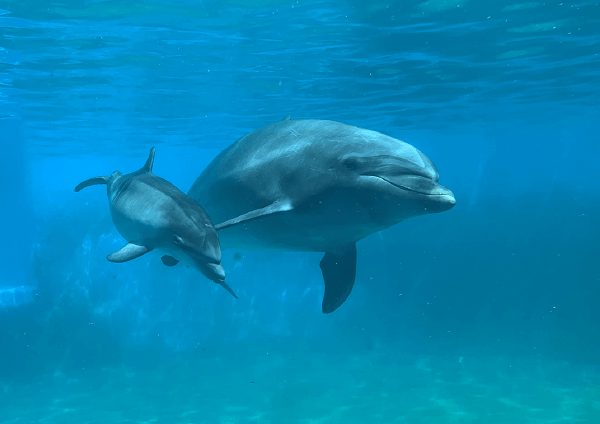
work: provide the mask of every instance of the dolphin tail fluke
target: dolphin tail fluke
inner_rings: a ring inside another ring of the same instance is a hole
[[[88,179],[82,182],[75,187],[75,192],[78,192],[84,188],[95,185],[108,184],[109,178],[110,177],[103,176],[99,177],[96,177]]]
[[[322,310],[324,314],[328,314],[334,311],[342,305],[351,293],[355,281],[357,253],[355,243],[342,250],[326,253],[320,263],[321,268],[325,284],[325,291],[322,306]]]
[[[155,149],[153,146],[150,150],[149,156],[145,164],[138,172],[142,172],[144,173],[146,172],[151,173],[152,171],[154,161],[155,153]]]

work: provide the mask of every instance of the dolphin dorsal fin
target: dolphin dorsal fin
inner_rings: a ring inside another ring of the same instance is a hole
[[[75,192],[78,192],[84,188],[95,185],[106,184],[108,184],[110,177],[104,176],[99,176],[101,177],[96,177],[88,179],[82,182],[75,187]]]
[[[287,115],[281,120],[284,121],[291,120],[291,115]]]
[[[145,164],[140,170],[140,172],[147,172],[151,173],[152,171],[154,160],[155,153],[155,149],[153,146],[150,150],[149,156]]]

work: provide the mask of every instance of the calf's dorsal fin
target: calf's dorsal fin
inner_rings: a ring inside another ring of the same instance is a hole
[[[138,172],[142,173],[146,172],[151,173],[152,171],[154,161],[155,153],[155,149],[156,148],[152,147],[149,152],[149,156],[145,164]]]

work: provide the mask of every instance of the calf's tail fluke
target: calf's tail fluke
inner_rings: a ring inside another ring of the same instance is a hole
[[[75,187],[75,192],[78,192],[84,188],[95,185],[108,184],[109,178],[110,177],[103,176],[99,177],[96,177],[88,179],[82,182]]]

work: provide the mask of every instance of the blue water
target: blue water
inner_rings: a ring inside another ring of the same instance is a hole
[[[600,422],[600,190],[597,179],[600,150],[600,6],[598,2],[425,1],[399,0],[281,1],[277,0],[77,1],[0,0],[0,378],[0,423],[596,423]],[[382,132],[416,146],[437,164],[441,183],[454,192],[458,205],[448,212],[414,218],[358,242],[357,282],[347,302],[330,316],[321,314],[323,287],[318,254],[224,250],[223,263],[238,301],[191,269],[165,268],[154,253],[124,264],[107,263],[105,256],[124,245],[112,222],[103,188],[74,193],[74,186],[88,177],[140,169],[153,145],[157,150],[154,172],[185,191],[216,154],[246,133],[290,114],[295,118],[331,119]]]

